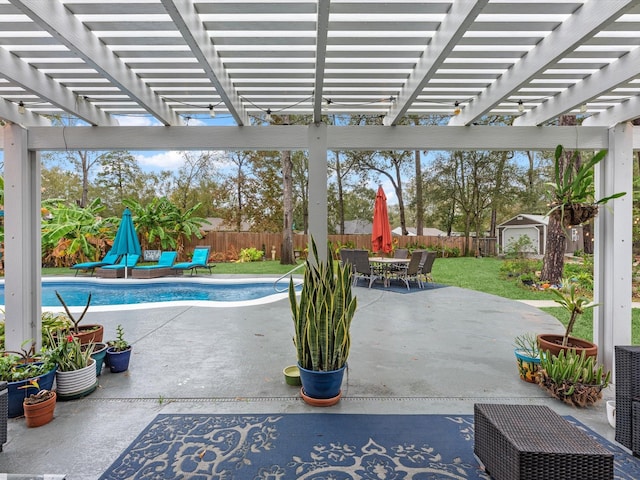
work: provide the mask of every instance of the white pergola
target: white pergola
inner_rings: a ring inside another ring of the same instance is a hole
[[[558,144],[577,150],[609,150],[596,172],[598,195],[632,191],[633,152],[640,149],[640,129],[629,122],[640,117],[640,0],[149,0],[0,0],[0,117],[5,123],[0,141],[5,163],[5,299],[7,349],[16,349],[25,339],[40,338],[40,152],[54,150],[241,150],[305,149],[310,157],[310,231],[320,244],[327,238],[327,150],[419,149],[424,150],[552,150]],[[611,368],[615,346],[631,342],[632,197],[629,193],[602,210],[596,221],[595,300],[594,340],[599,344],[601,359]],[[379,115],[384,125],[361,127],[327,126],[322,119],[335,114]],[[451,115],[448,126],[401,126],[405,115]],[[268,126],[263,119],[269,114],[311,115],[310,125]],[[476,126],[485,115],[516,115],[513,126]],[[573,114],[584,119],[579,127],[556,126],[559,115]],[[52,126],[47,114],[76,118],[74,127]],[[203,126],[202,117],[227,118],[228,126]],[[149,126],[125,126],[134,115]]]

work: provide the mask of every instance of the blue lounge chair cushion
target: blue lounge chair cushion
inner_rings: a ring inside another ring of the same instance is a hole
[[[164,268],[172,267],[177,257],[177,252],[173,251],[165,251],[167,252],[162,252],[160,257],[158,260],[157,264],[153,265],[136,266],[135,269],[138,270],[148,270]]]
[[[117,264],[111,265],[106,265],[100,268],[107,269],[124,269],[126,261],[126,266],[130,268],[134,267],[137,263],[139,259],[140,255],[134,254],[130,254],[128,255],[123,255],[121,259]]]
[[[190,262],[184,262],[173,265],[171,268],[177,270],[195,270],[198,268],[207,268],[211,274],[211,265],[208,264],[208,259],[209,255],[210,247],[196,247],[193,254],[192,258]]]
[[[76,269],[85,270],[97,268],[102,266],[111,265],[115,264],[119,259],[119,255],[113,254],[110,250],[101,261],[88,262],[78,263],[69,268]]]

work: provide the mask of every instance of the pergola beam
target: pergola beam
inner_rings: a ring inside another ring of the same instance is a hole
[[[63,4],[58,0],[49,0],[45,2],[38,0],[9,0],[9,2],[30,18],[62,44],[79,56],[85,62],[114,84],[124,93],[135,100],[139,105],[165,125],[183,125],[182,121],[164,102],[158,95],[153,92],[113,53],[90,31],[83,24],[67,11]]]
[[[461,127],[439,126],[398,126],[393,128],[382,126],[328,126],[327,131],[327,149],[332,150],[358,150],[362,151],[399,149],[408,150],[490,150],[497,151],[554,150],[558,144],[570,145],[574,149],[594,150],[606,148],[608,143],[608,129],[604,127],[513,127],[481,126]],[[129,126],[125,128],[101,127],[77,127],[64,129],[60,127],[33,127],[29,129],[29,150],[63,150],[67,149],[96,150],[126,149],[131,150],[233,150],[304,150],[308,148],[306,132],[307,126],[196,127],[145,127]],[[633,148],[640,149],[640,138],[636,137]]]
[[[119,123],[113,118],[89,103],[81,100],[72,92],[58,83],[53,81],[47,76],[4,49],[0,47],[0,63],[3,69],[0,75],[18,84],[27,91],[37,92],[38,96],[45,99],[63,110],[80,118],[91,125],[110,126],[115,126]],[[24,115],[20,114],[17,120],[5,117],[17,124],[26,125],[43,125],[36,117],[43,118],[25,111]],[[4,116],[0,111],[0,116]]]
[[[193,0],[161,0],[162,3],[188,46],[209,79],[239,126],[250,125],[249,118],[234,86],[224,67],[219,55],[202,23],[199,19]]]
[[[531,126],[540,125],[598,96],[604,91],[610,90],[640,75],[640,47],[625,55],[615,62],[597,71],[588,77],[559,94],[514,120],[513,125],[524,126]],[[632,117],[612,122],[612,125],[628,120]]]
[[[640,96],[635,96],[621,104],[610,108],[603,112],[591,116],[583,121],[582,125],[587,126],[597,126],[612,127],[620,123],[626,122],[640,117]]]
[[[411,106],[413,102],[443,63],[458,42],[463,36],[469,26],[481,12],[489,0],[460,0],[452,4],[450,11],[424,51],[396,100],[383,120],[384,126],[396,125]]]
[[[327,48],[328,28],[329,22],[330,0],[318,0],[316,36],[316,49],[315,76],[313,98],[313,121],[316,125],[322,121],[322,111],[325,68]]]
[[[558,60],[575,49],[583,42],[608,25],[612,23],[629,9],[640,4],[640,0],[609,0],[605,2],[598,0],[589,0],[582,7],[542,40],[539,44],[466,106],[460,114],[451,118],[448,124],[453,126],[470,125],[488,112],[496,105],[516,91],[531,78],[543,71]]]
[[[8,101],[4,99],[0,99],[0,118],[25,127],[30,126],[41,126],[43,127],[51,125],[51,122],[45,117],[29,112],[28,110],[23,113],[20,113],[19,108],[15,103]],[[0,148],[2,148],[2,144],[0,141]]]

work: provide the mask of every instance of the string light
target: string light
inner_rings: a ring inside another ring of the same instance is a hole
[[[522,113],[523,111],[524,113],[524,105],[522,100],[519,100],[518,103],[518,111]]]
[[[25,106],[23,102],[24,101],[20,101],[18,105],[18,113],[21,114],[25,114],[26,110]]]
[[[215,113],[214,106],[211,104],[210,103],[208,107],[209,109],[209,114],[211,118],[215,118]]]
[[[453,113],[454,115],[458,115],[461,113],[461,109],[459,106],[459,102],[455,100]]]
[[[587,111],[587,104],[585,103],[580,106],[580,113],[586,113]]]

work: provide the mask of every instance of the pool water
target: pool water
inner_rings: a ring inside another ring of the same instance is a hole
[[[169,282],[119,283],[101,283],[84,281],[60,282],[48,281],[42,283],[42,306],[58,307],[61,305],[55,294],[57,290],[68,306],[85,306],[90,292],[92,295],[91,306],[125,305],[145,303],[187,301],[240,302],[254,300],[275,295],[274,282],[225,283]],[[4,305],[4,283],[0,287],[0,304]]]

